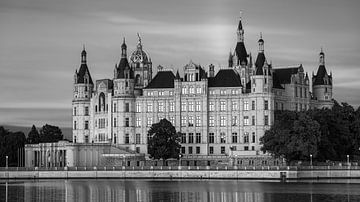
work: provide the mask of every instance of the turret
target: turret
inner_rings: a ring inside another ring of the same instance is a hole
[[[209,77],[214,77],[215,75],[214,65],[212,64],[210,64],[209,67]]]
[[[93,86],[93,82],[91,77],[90,72],[87,66],[87,62],[86,57],[87,54],[84,46],[82,51],[81,54],[81,65],[78,71],[76,69],[74,76],[74,86],[73,99],[76,100],[90,100],[92,93]]]

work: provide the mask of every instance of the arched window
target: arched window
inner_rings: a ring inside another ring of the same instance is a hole
[[[99,96],[99,112],[104,111],[105,111],[105,95],[102,91]]]
[[[141,79],[139,74],[137,74],[136,77],[135,81],[136,85],[140,85]]]

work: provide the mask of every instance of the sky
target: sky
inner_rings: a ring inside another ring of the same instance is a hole
[[[226,67],[229,51],[234,49],[236,44],[236,30],[241,11],[245,33],[245,45],[255,58],[257,51],[257,41],[261,31],[265,42],[265,56],[275,66],[287,66],[301,63],[309,74],[316,73],[318,65],[318,55],[322,46],[325,54],[327,72],[332,72],[334,83],[334,98],[340,102],[346,102],[357,108],[360,104],[360,68],[359,64],[360,58],[360,0],[354,0],[234,0],[103,0],[0,0],[0,125],[39,126],[49,123],[63,127],[71,127],[71,106],[74,72],[80,65],[80,53],[84,43],[88,54],[88,65],[93,79],[112,78],[114,66],[120,59],[120,47],[124,36],[130,53],[135,50],[137,42],[137,32],[142,36],[143,49],[151,56],[155,74],[158,64],[170,69],[181,69],[191,60],[207,68],[209,64],[214,64],[217,69]]]

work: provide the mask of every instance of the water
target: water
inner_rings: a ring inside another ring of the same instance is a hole
[[[207,201],[220,202],[224,201],[255,202],[263,202],[314,201],[338,202],[345,201],[360,201],[360,180],[324,181],[317,181],[287,182],[285,183],[273,181],[208,180],[119,180],[96,179],[82,180],[78,179],[66,180],[22,180],[0,181],[0,201],[89,201],[176,201]]]

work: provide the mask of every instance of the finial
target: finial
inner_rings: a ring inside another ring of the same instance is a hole
[[[85,44],[83,44],[83,49],[85,52]]]
[[[260,39],[262,39],[262,32],[260,32]]]
[[[240,19],[242,19],[243,13],[242,9],[241,11],[240,9]]]
[[[141,44],[141,38],[139,33],[137,33],[138,39],[138,43]]]
[[[125,44],[125,37],[123,37],[123,44]]]

